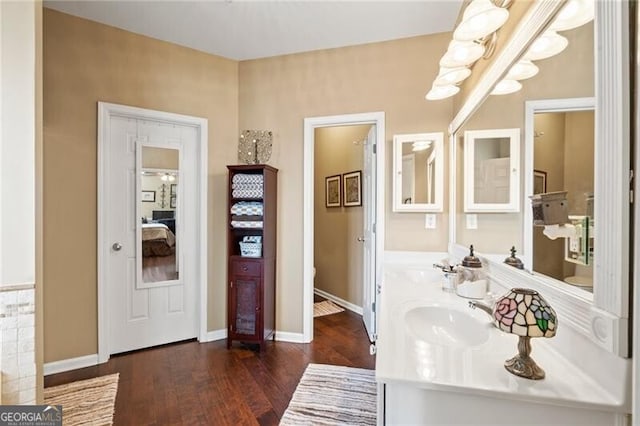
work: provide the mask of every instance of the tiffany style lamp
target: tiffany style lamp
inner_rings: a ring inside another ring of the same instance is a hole
[[[535,337],[555,337],[557,326],[557,317],[555,312],[538,292],[530,289],[514,288],[509,293],[498,300],[494,309],[494,316],[496,324],[503,332],[519,335],[518,354],[505,362],[505,368],[513,374],[529,379],[539,380],[545,378],[545,373],[530,356],[531,350],[530,338]]]

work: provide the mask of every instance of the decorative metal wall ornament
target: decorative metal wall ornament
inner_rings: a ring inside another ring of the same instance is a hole
[[[269,161],[272,151],[272,142],[273,136],[271,131],[263,130],[245,130],[240,135],[238,147],[238,158],[240,162],[247,164],[265,164]]]

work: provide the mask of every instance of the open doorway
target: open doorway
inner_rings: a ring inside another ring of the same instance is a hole
[[[364,218],[361,185],[361,175],[364,165],[364,146],[372,124],[323,127],[314,129],[314,309],[314,317],[336,313],[346,309],[362,315],[363,297],[363,224]]]
[[[379,287],[384,235],[384,112],[308,118],[304,121],[304,214],[303,275],[304,279],[303,296],[303,336],[305,343],[313,340],[314,267],[315,263],[315,200],[319,200],[325,206],[326,188],[329,183],[324,178],[333,178],[334,188],[337,180],[340,188],[340,209],[343,209],[345,186],[347,195],[346,204],[352,208],[361,203],[362,209],[361,232],[360,236],[354,235],[357,243],[361,244],[362,257],[361,280],[363,321],[371,341],[375,341],[376,334],[375,309],[375,302]],[[322,176],[315,173],[316,129],[343,127],[352,127],[363,126],[369,131],[365,139],[348,141],[350,143],[359,142],[363,145],[358,150],[362,156],[362,169],[346,170],[342,172],[334,172],[329,176]],[[322,194],[316,194],[316,179],[321,180]],[[329,202],[335,205],[338,200],[334,199]],[[359,200],[357,188],[361,191]],[[335,179],[339,173],[341,179]],[[331,234],[338,235],[332,229]],[[358,306],[354,302],[353,309]],[[376,223],[383,224],[376,227]]]

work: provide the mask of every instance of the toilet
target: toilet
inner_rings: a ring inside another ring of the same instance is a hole
[[[575,267],[575,275],[565,277],[564,280],[567,283],[575,286],[584,287],[593,287],[593,269],[591,266],[576,264]]]

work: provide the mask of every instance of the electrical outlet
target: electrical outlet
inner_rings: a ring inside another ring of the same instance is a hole
[[[425,229],[436,229],[436,215],[434,214],[426,214],[425,217]]]
[[[466,217],[466,228],[469,229],[478,229],[477,214],[467,214]]]

